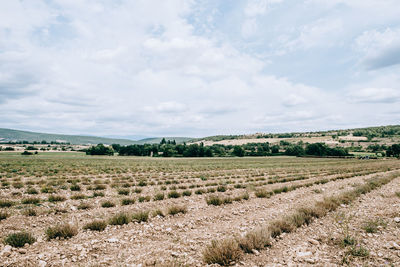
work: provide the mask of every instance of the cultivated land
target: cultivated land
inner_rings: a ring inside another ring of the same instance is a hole
[[[222,258],[226,264],[241,266],[278,266],[297,265],[336,266],[344,264],[359,266],[400,265],[400,161],[396,159],[367,160],[281,157],[237,158],[195,158],[93,157],[70,153],[44,153],[28,158],[15,153],[1,153],[0,158],[0,234],[5,243],[0,243],[0,266],[205,266]],[[32,238],[9,235],[21,232],[31,233]],[[210,247],[212,239],[221,242],[217,247]],[[303,206],[309,208],[308,212],[300,211]],[[249,233],[256,233],[252,240]]]

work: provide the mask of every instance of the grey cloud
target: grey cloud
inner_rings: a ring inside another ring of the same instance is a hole
[[[367,69],[372,70],[388,67],[400,64],[400,44],[397,45],[386,49],[382,51],[377,55],[372,57],[367,57],[363,62]]]

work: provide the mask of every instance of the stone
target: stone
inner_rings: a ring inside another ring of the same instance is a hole
[[[45,267],[47,264],[47,262],[42,260],[39,260],[38,266],[41,267]]]
[[[111,238],[106,241],[110,243],[115,243],[119,241],[117,238]]]
[[[258,250],[254,249],[252,249],[252,253],[256,255],[259,255],[260,253]]]
[[[396,223],[400,223],[400,217],[395,217],[394,220]]]
[[[10,245],[6,245],[3,249],[1,253],[0,254],[2,257],[7,257],[11,255],[11,253],[12,247]]]
[[[312,252],[308,251],[304,252],[303,251],[299,251],[298,253],[297,251],[297,257],[308,257],[312,255]]]

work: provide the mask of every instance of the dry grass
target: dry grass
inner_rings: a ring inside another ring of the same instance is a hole
[[[217,264],[225,266],[229,266],[236,262],[242,257],[243,253],[239,246],[239,245],[235,239],[226,239],[222,240],[213,240],[210,245],[206,247],[206,248],[203,252],[203,257],[204,261],[208,264]]]
[[[271,234],[267,227],[261,227],[259,228],[254,230],[247,233],[244,237],[238,238],[238,243],[240,248],[246,253],[253,253],[254,250],[260,250],[265,248],[266,247],[271,245]]]
[[[63,224],[61,225],[55,225],[57,226],[47,228],[46,233],[47,239],[49,240],[53,239],[58,238],[68,239],[76,235],[77,235],[78,231],[77,228],[69,224]]]

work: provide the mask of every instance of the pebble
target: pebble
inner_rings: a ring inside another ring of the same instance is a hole
[[[41,267],[45,267],[47,264],[47,262],[42,260],[39,260],[38,266]]]
[[[12,247],[10,245],[6,245],[2,251],[1,254],[2,257],[7,257],[11,255],[11,251]]]
[[[396,223],[400,223],[400,217],[395,217],[394,220]]]
[[[115,243],[119,241],[119,240],[115,238],[111,238],[107,240],[109,243]]]

